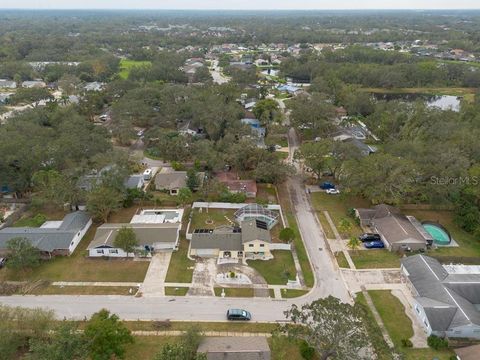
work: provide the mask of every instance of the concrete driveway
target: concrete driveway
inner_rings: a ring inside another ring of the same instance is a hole
[[[164,288],[164,284],[170,261],[172,253],[170,252],[161,252],[155,254],[152,258],[143,283],[140,287],[140,292],[146,297],[156,297],[165,295]]]
[[[192,279],[192,283],[187,293],[188,296],[214,296],[214,292],[213,288],[214,284],[214,280],[217,272],[216,267],[216,259],[203,259],[197,261],[194,269]]]
[[[246,276],[252,281],[252,285],[254,289],[254,297],[269,297],[270,295],[267,282],[261,275],[258,271],[246,265],[240,264],[222,264],[217,266],[217,272],[227,273],[231,271],[238,273],[244,274]],[[245,286],[230,286],[233,287],[247,287]]]

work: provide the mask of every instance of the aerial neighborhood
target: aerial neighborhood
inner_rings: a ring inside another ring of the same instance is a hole
[[[480,121],[480,15],[479,11],[331,12],[241,12],[137,11],[0,11],[0,308],[1,324],[0,359],[152,359],[156,360],[317,359],[479,359],[480,325]]]

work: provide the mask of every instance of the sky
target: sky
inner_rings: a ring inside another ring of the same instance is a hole
[[[267,9],[271,10],[282,9],[379,9],[480,9],[480,0],[397,0],[393,1],[383,0],[299,0],[83,0],[79,1],[65,0],[0,0],[0,8],[25,9],[200,9],[204,10],[217,9]]]

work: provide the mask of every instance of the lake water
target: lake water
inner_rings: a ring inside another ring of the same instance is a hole
[[[389,94],[385,94],[373,93],[375,99],[380,100],[388,101],[397,100],[408,102],[413,102],[419,100],[423,100],[428,107],[434,108],[438,108],[442,110],[450,110],[458,112],[460,110],[461,98],[456,96],[446,95],[438,95],[416,94],[395,93]]]

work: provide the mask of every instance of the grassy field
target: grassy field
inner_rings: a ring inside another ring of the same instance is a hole
[[[262,333],[260,332],[271,332],[277,328],[277,324],[269,323],[258,323],[253,321],[245,322],[202,322],[170,321],[162,326],[161,330],[173,330],[184,331],[188,329],[193,325],[196,325],[200,331],[221,331]],[[157,326],[158,322],[152,321],[123,321],[126,327],[133,331],[149,331],[160,330]]]
[[[235,210],[229,209],[208,209],[208,213],[204,208],[201,213],[198,209],[192,209],[192,219],[190,227],[190,232],[193,232],[194,229],[213,229],[220,226],[225,225],[231,225],[234,220],[234,216]],[[230,220],[228,222],[227,218]]]
[[[277,204],[278,202],[275,186],[270,184],[257,184],[257,194],[256,201],[260,203],[266,203]]]
[[[291,252],[287,250],[276,250],[272,252],[274,259],[266,261],[262,260],[249,260],[248,265],[255,269],[264,277],[268,284],[279,285],[283,285],[287,283],[287,280],[294,280],[296,276],[296,270]]]
[[[164,288],[165,292],[165,295],[170,296],[185,296],[189,289],[188,287],[179,287],[181,288],[173,287],[166,287]]]
[[[131,70],[135,67],[137,67],[151,65],[151,61],[137,61],[133,60],[121,59],[120,63],[120,67],[119,76],[123,79],[127,79],[129,75]]]
[[[184,236],[180,236],[179,249],[172,253],[170,262],[165,281],[167,282],[190,283],[192,282],[193,269],[194,265],[194,261],[190,260],[187,256],[189,243]]]
[[[339,251],[335,253],[335,257],[337,261],[338,266],[341,268],[350,268],[347,260],[343,252],[341,251]]]
[[[29,295],[131,295],[135,295],[137,288],[132,288],[133,290],[131,294],[130,293],[130,287],[120,286],[116,287],[110,286],[65,286],[63,287],[51,285],[50,286],[42,287],[36,289],[29,293]]]
[[[291,289],[287,289],[281,291],[282,298],[294,298],[302,296],[309,292],[307,291],[309,290]]]
[[[455,258],[459,258],[459,262],[463,262],[461,258],[468,258],[468,262],[480,264],[480,242],[473,235],[466,232],[456,225],[453,220],[453,213],[449,211],[419,210],[405,210],[404,213],[406,214],[415,216],[420,221],[428,220],[437,222],[444,226],[450,233],[453,238],[459,245],[459,247],[443,247],[429,252],[428,255],[438,258],[440,261],[449,262],[454,262]]]
[[[357,269],[385,268],[400,268],[400,256],[393,252],[391,252],[385,249],[374,249],[370,250],[366,250],[348,251]]]
[[[322,226],[323,230],[325,234],[328,239],[335,239],[335,235],[329,223],[328,222],[326,217],[323,211],[317,213],[317,216]]]
[[[134,338],[135,340],[133,344],[129,344],[126,349],[125,360],[133,360],[144,359],[146,360],[153,359],[157,353],[161,351],[162,347],[168,343],[173,344],[179,342],[182,338],[178,336],[167,337],[169,336],[135,336]]]
[[[405,359],[411,360],[424,359],[424,360],[436,358],[440,360],[448,360],[453,354],[452,350],[438,351],[429,348],[423,349],[419,349],[403,348],[401,344],[401,340],[410,338],[413,334],[412,325],[411,321],[404,312],[404,307],[400,301],[389,291],[383,290],[377,291],[369,291],[369,293],[372,298],[374,304],[381,317],[388,332],[394,343],[396,349],[403,354]]]
[[[346,194],[342,194],[339,196],[335,196],[329,195],[323,192],[316,192],[311,194],[312,203],[316,211],[320,213],[326,210],[329,214],[338,230],[340,233],[339,224],[342,219],[347,218],[352,225],[351,230],[341,235],[345,238],[349,238],[351,236],[359,236],[362,230],[348,215],[348,209],[360,207],[361,208],[370,207],[369,201],[358,197],[350,196]],[[319,216],[319,217],[323,227],[322,215]],[[333,237],[333,231],[331,234]]]
[[[253,288],[228,288],[216,287],[214,288],[215,296],[221,296],[222,290],[223,289],[224,289],[226,298],[227,297],[252,297],[254,296],[254,292]]]
[[[92,259],[86,257],[86,248],[93,238],[96,230],[96,226],[92,226],[81,241],[72,255],[68,257],[59,257],[45,261],[38,267],[33,270],[25,272],[20,271],[16,272],[9,269],[3,269],[0,273],[0,281],[10,280],[13,281],[32,281],[36,280],[59,281],[106,281],[139,282],[143,282],[149,263],[148,261],[134,261],[131,259]]]

